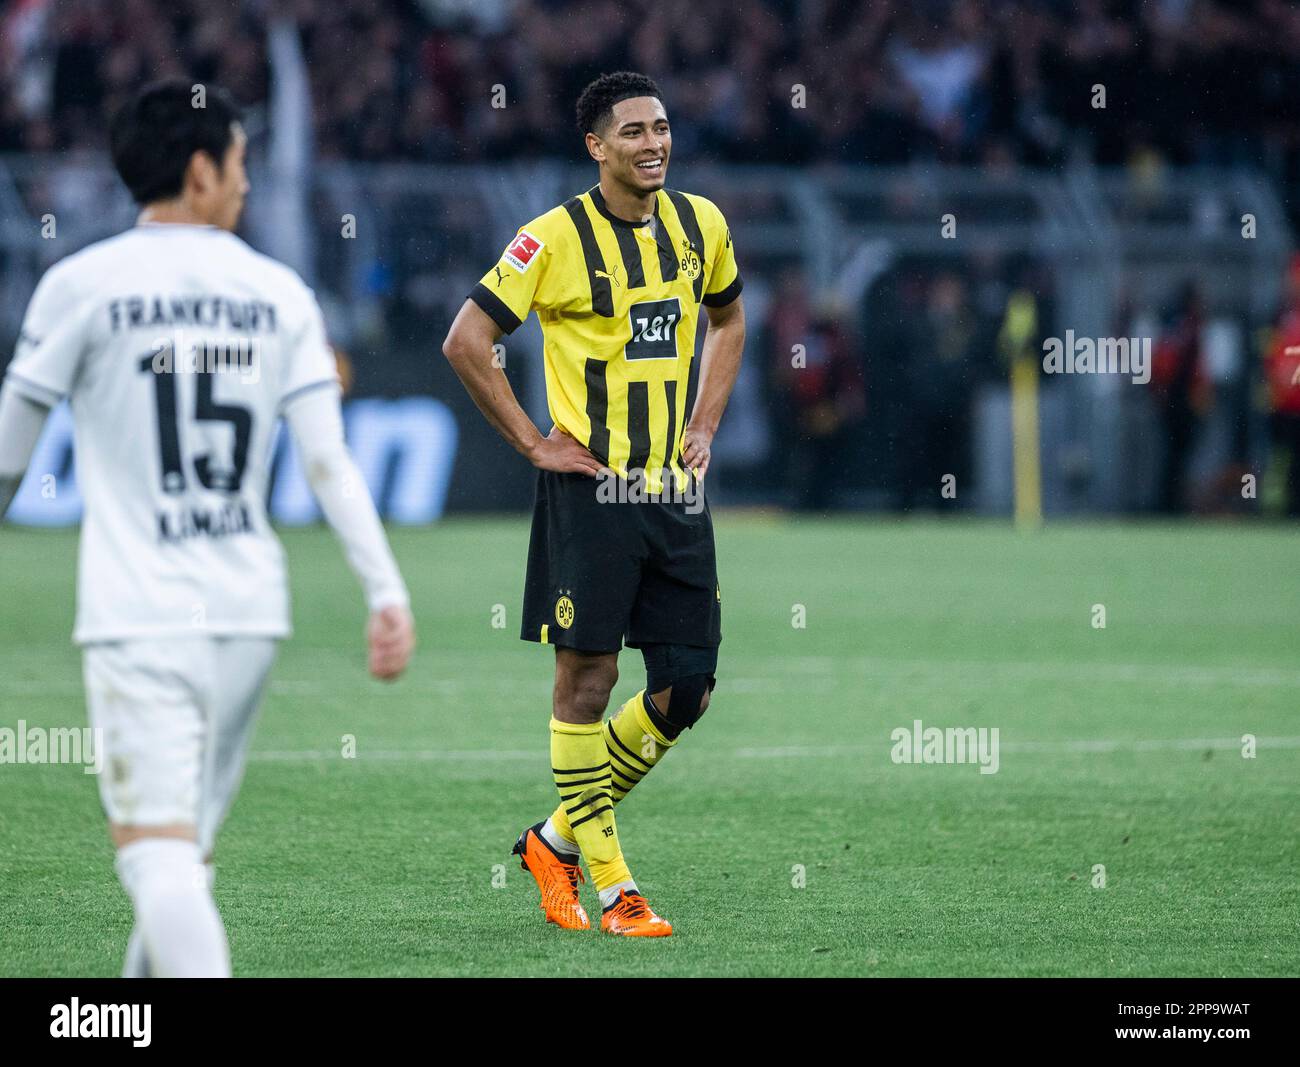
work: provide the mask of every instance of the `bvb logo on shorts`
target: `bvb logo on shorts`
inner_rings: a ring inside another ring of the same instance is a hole
[[[565,594],[557,600],[555,608],[555,617],[558,625],[565,629],[569,628],[573,625],[575,610],[573,601]]]

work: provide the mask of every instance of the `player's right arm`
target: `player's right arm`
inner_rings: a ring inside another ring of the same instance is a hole
[[[0,390],[0,518],[4,515],[20,485],[50,410],[70,392],[79,373],[87,345],[88,312],[70,260],[64,260],[50,268],[42,277],[33,294],[23,319],[16,350]]]
[[[441,349],[481,412],[509,444],[539,469],[597,475],[604,470],[599,460],[579,442],[556,427],[545,437],[520,406],[497,356],[497,342],[503,334],[513,332],[532,311],[554,301],[554,285],[547,272],[558,238],[546,214],[520,229],[493,268],[476,285],[454,321]]]
[[[481,412],[506,441],[539,469],[599,475],[602,464],[588,449],[556,427],[545,438],[519,403],[496,355],[495,345],[502,333],[501,327],[472,299],[468,299],[459,312],[443,345],[443,352]]]

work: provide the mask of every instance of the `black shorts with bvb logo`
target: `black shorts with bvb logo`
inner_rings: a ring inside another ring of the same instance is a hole
[[[539,471],[527,569],[521,638],[589,652],[617,652],[624,644],[634,648],[660,643],[715,647],[720,644],[720,599],[711,516],[702,491],[693,505],[685,501],[602,500],[598,495],[599,480],[588,475]]]

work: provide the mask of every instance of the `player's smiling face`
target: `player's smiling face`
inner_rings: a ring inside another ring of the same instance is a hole
[[[603,152],[603,162],[613,178],[626,186],[637,195],[646,195],[664,187],[671,148],[671,135],[665,110],[660,100],[649,96],[630,98],[613,105],[613,119],[603,137],[598,139]]]

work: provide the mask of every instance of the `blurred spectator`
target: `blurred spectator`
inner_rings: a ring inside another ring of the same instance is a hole
[[[923,312],[907,331],[904,369],[907,453],[904,457],[902,504],[904,510],[933,505],[944,510],[956,506],[955,498],[941,495],[943,476],[954,475],[957,486],[967,486],[970,473],[970,408],[972,389],[981,372],[979,357],[993,348],[988,322],[972,306],[966,282],[958,275],[944,271],[930,284]]]
[[[901,32],[888,46],[888,57],[901,82],[914,98],[917,119],[943,142],[955,145],[968,145],[978,132],[985,103],[976,93],[976,86],[986,73],[993,40],[982,25],[977,9],[963,0],[946,12],[941,8],[928,10],[924,5],[909,11]]]
[[[37,151],[104,146],[106,118],[131,87],[173,72],[225,83],[257,112],[267,96],[266,21],[286,14],[299,24],[313,81],[315,141],[323,157],[474,161],[523,156],[582,157],[571,114],[580,87],[602,70],[633,65],[657,78],[665,90],[680,149],[695,157],[764,162],[953,160],[974,163],[995,157],[1033,165],[1059,165],[1072,147],[1105,164],[1152,157],[1173,162],[1234,163],[1248,157],[1284,180],[1300,172],[1300,141],[1290,117],[1300,82],[1300,9],[1285,0],[1136,4],[1119,0],[873,1],[711,0],[527,0],[475,3],[468,0],[199,0],[21,0],[6,7],[0,55],[0,149]],[[1100,83],[1115,102],[1099,124],[1092,94]],[[504,86],[506,108],[492,104],[498,85]]]
[[[1155,347],[1152,362],[1151,386],[1158,409],[1165,451],[1161,466],[1157,508],[1168,515],[1186,511],[1186,477],[1200,422],[1210,403],[1211,391],[1209,379],[1205,372],[1203,352],[1204,304],[1202,296],[1195,282],[1187,282],[1181,290],[1168,316],[1166,328]]]
[[[1300,255],[1292,260],[1288,276],[1284,303],[1267,357],[1266,373],[1269,390],[1269,405],[1273,438],[1287,466],[1285,513],[1291,517],[1300,517]]]
[[[865,388],[860,358],[851,345],[837,309],[827,301],[814,302],[801,271],[789,270],[783,276],[770,316],[771,380],[775,393],[778,439],[785,441],[786,477],[796,507],[805,510],[828,510],[835,506],[836,491],[843,483],[852,459],[851,434],[866,412]]]

